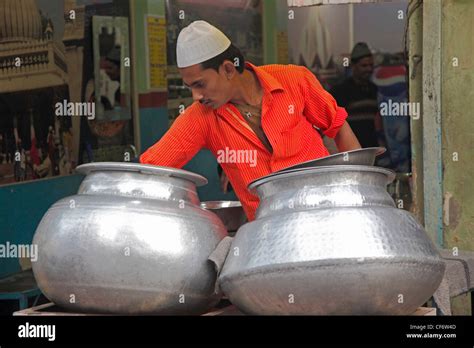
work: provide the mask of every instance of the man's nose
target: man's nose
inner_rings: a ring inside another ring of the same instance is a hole
[[[203,95],[202,94],[197,92],[193,89],[192,92],[192,96],[194,101],[200,101],[203,97]]]

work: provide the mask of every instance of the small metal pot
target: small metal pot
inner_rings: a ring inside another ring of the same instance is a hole
[[[247,220],[246,216],[241,203],[238,201],[207,201],[201,203],[201,207],[216,214],[222,221],[229,233],[235,233]]]

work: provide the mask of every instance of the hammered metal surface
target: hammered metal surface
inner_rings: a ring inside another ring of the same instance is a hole
[[[85,178],[77,195],[65,198],[55,203],[47,212],[41,221],[34,236],[33,243],[38,245],[38,259],[32,266],[39,287],[48,298],[57,304],[73,311],[133,314],[195,314],[205,312],[220,299],[214,293],[216,273],[207,259],[226,232],[222,222],[213,214],[200,207],[194,183],[185,179],[144,174],[138,172],[94,171]]]
[[[347,165],[345,171],[339,167],[333,172],[326,168],[319,173],[314,169],[289,176],[271,178],[255,186],[261,201],[256,220],[241,226],[234,240],[219,280],[221,287],[230,300],[245,313],[260,314],[410,314],[433,294],[440,282],[444,271],[444,263],[439,257],[436,249],[414,217],[406,211],[396,208],[385,188],[388,174],[377,169],[360,171]]]
[[[395,179],[395,172],[389,169],[378,167],[355,165],[341,165],[337,166],[325,166],[314,168],[302,168],[273,173],[255,180],[248,185],[249,190],[254,190],[265,189],[267,185],[262,185],[271,182],[276,183],[282,180],[286,180],[286,183],[294,186],[302,180],[310,179],[307,184],[315,185],[316,181],[321,185],[346,185],[351,183],[358,184],[361,179],[361,184],[367,183],[371,185],[377,185],[381,179],[385,186]],[[330,173],[333,175],[328,175]]]

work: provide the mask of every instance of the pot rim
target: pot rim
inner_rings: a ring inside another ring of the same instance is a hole
[[[160,176],[173,177],[187,180],[192,182],[197,186],[202,186],[208,183],[208,180],[204,177],[198,174],[185,170],[168,167],[134,163],[122,162],[95,162],[91,163],[83,164],[75,168],[77,173],[87,175],[92,172],[103,171],[119,171],[134,172],[144,174]]]
[[[217,200],[213,201],[207,201],[201,202],[200,207],[209,210],[217,210],[227,208],[242,207],[242,205],[240,201],[235,201],[227,200],[229,201],[223,200]]]
[[[395,179],[396,173],[392,170],[380,167],[373,166],[353,165],[334,165],[332,166],[325,166],[310,168],[301,168],[289,170],[282,172],[275,172],[269,175],[260,178],[253,181],[247,186],[249,190],[255,190],[259,186],[270,181],[297,176],[303,174],[307,175],[312,174],[316,174],[335,172],[346,172],[350,171],[369,172],[374,172],[384,174],[387,176],[387,185]]]
[[[386,152],[386,147],[367,147],[365,148],[361,148],[348,151],[340,152],[334,154],[303,162],[278,170],[277,172],[281,172],[295,169],[315,167],[329,166],[330,164],[324,164],[324,163],[344,156],[349,154],[372,153],[371,163],[360,161],[364,163],[343,164],[331,164],[333,165],[372,165],[375,161],[376,157]]]

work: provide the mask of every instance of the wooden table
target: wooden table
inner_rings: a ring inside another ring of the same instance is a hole
[[[114,316],[111,314],[99,314],[77,313],[69,312],[57,306],[53,303],[49,303],[41,305],[18,311],[13,313],[14,316],[102,316]],[[213,310],[207,313],[203,314],[203,316],[243,316],[244,314],[237,309],[234,305],[230,305],[223,308]],[[436,316],[436,308],[420,307],[411,315],[415,316]]]

